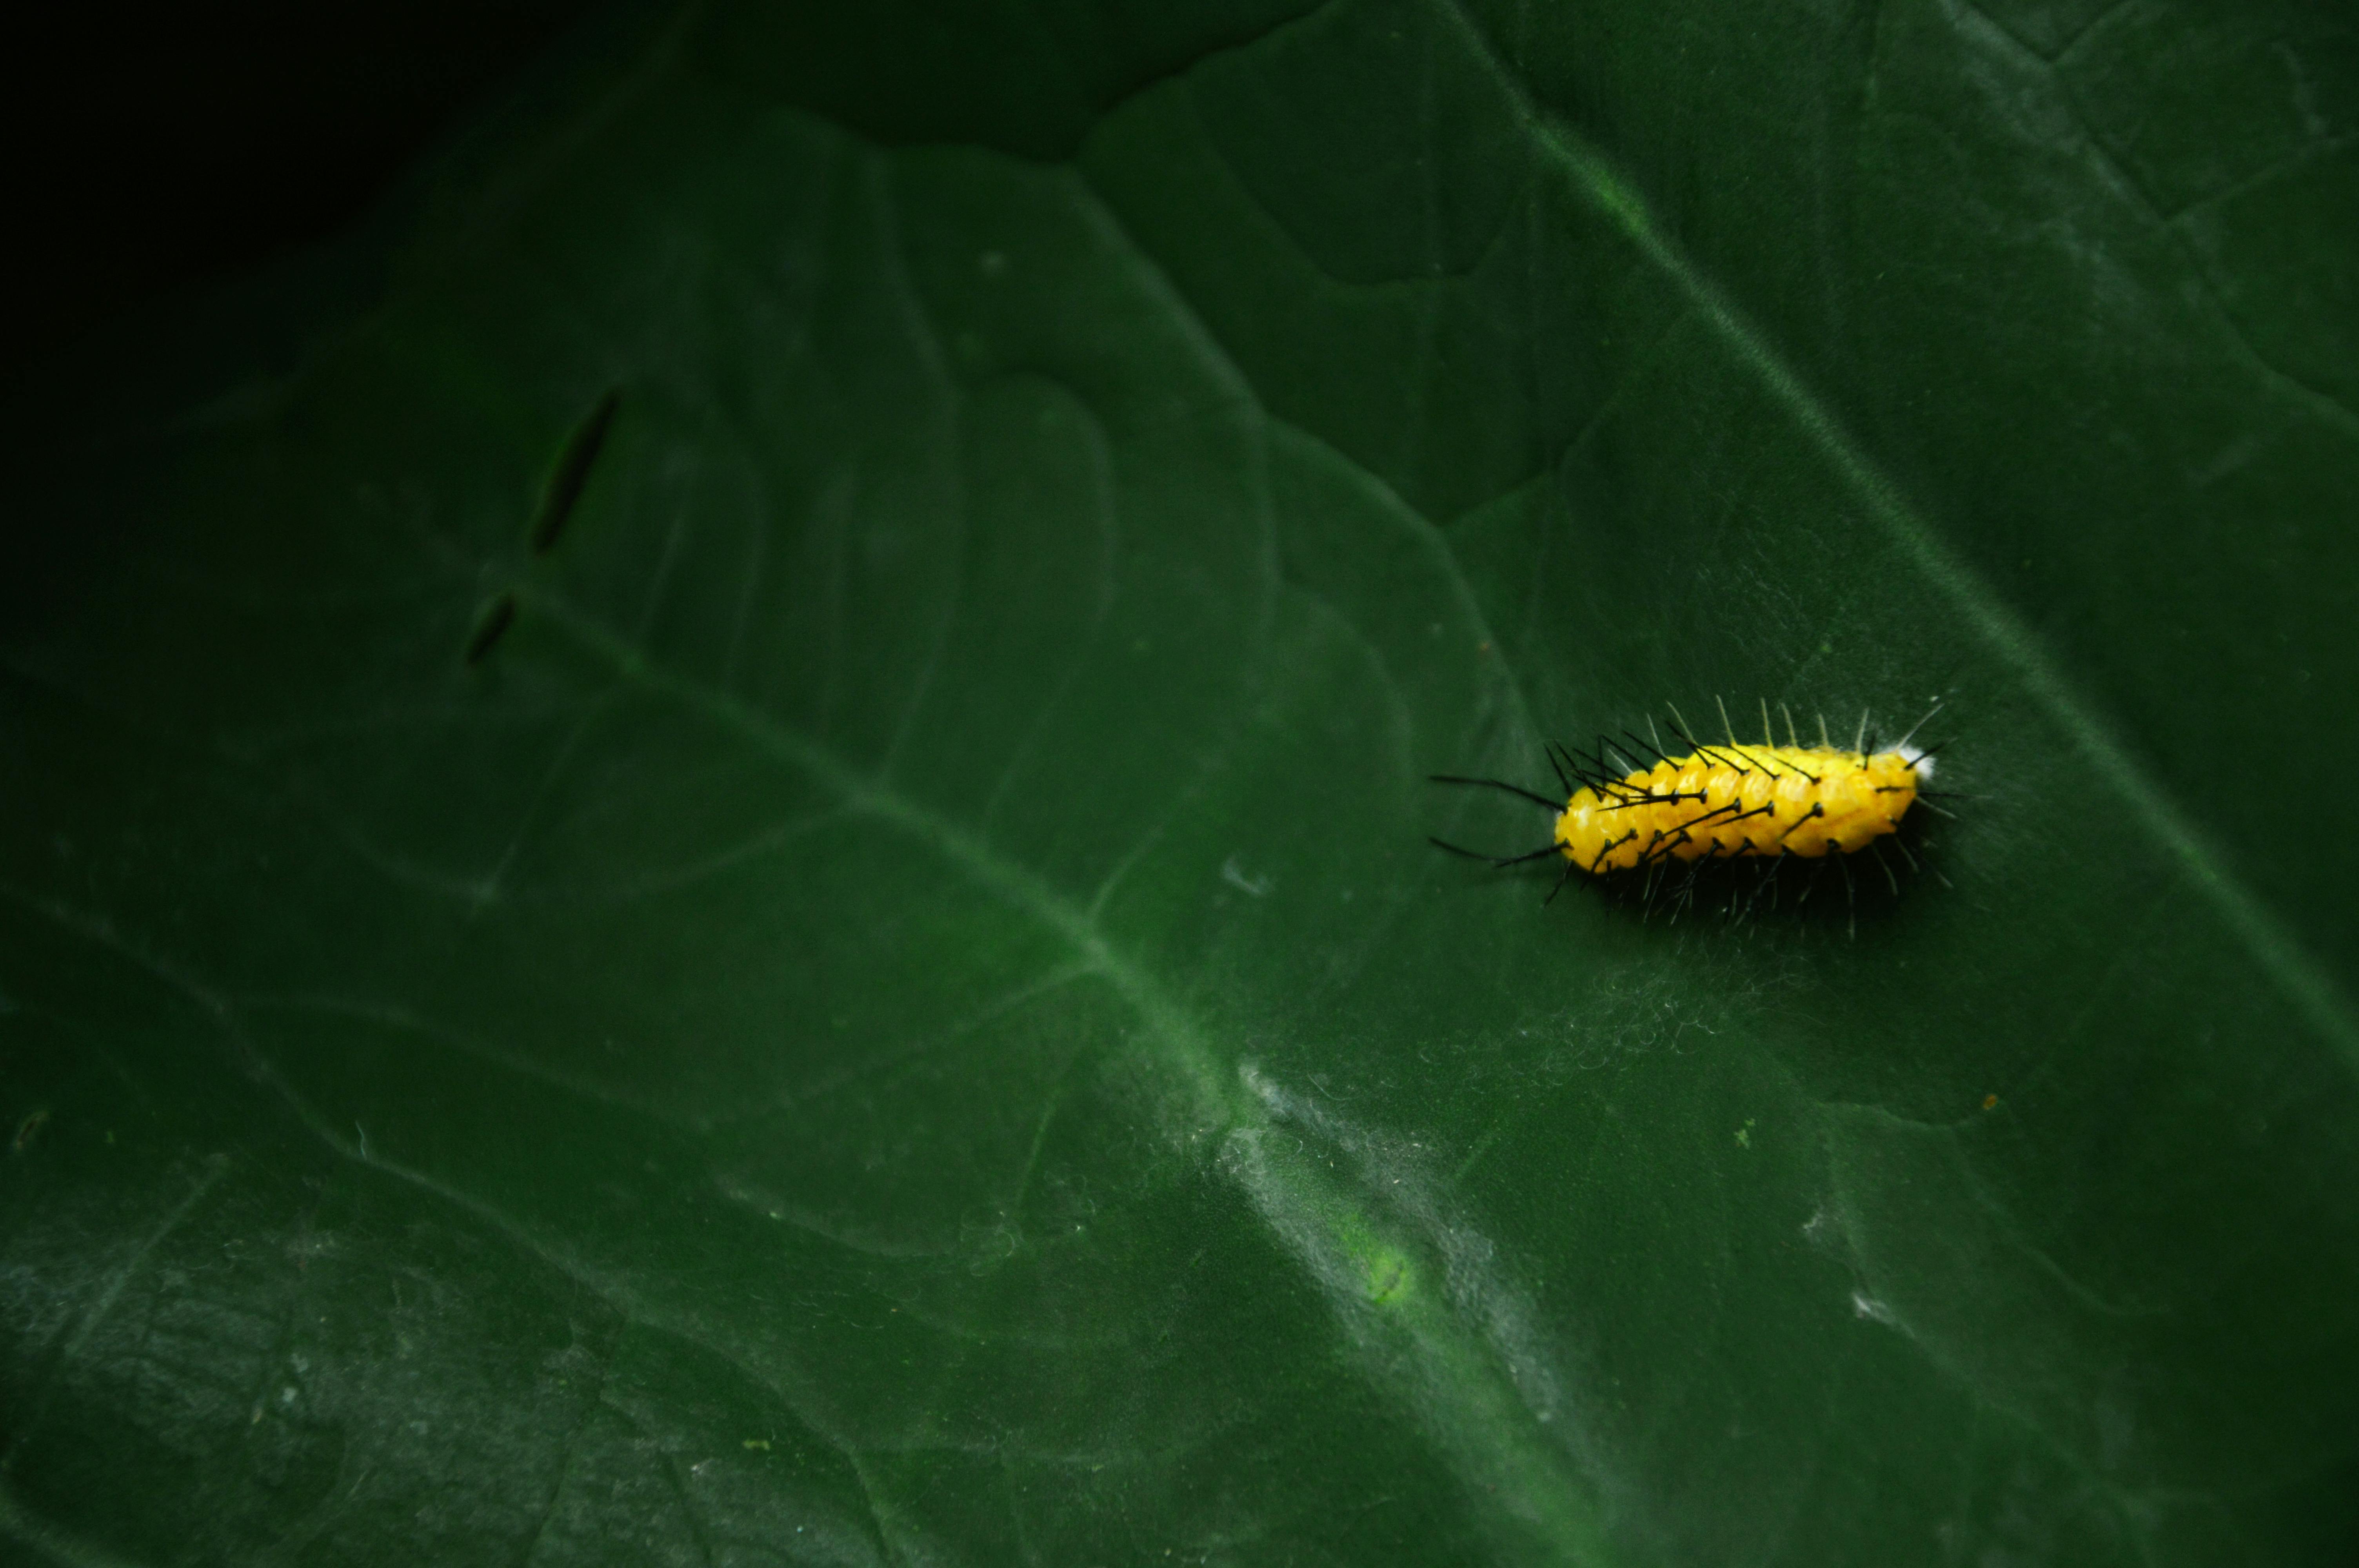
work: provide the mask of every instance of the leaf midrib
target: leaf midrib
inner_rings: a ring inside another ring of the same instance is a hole
[[[832,752],[745,702],[654,661],[624,637],[548,588],[519,589],[521,603],[629,683],[682,706],[804,773],[851,810],[896,829],[944,856],[983,888],[1057,935],[1136,1011],[1184,1095],[1206,1148],[1247,1152],[1212,1163],[1236,1183],[1281,1245],[1325,1292],[1332,1310],[1347,1321],[1366,1308],[1336,1284],[1348,1238],[1398,1231],[1400,1218],[1362,1202],[1358,1188],[1318,1162],[1290,1163],[1266,1157],[1257,1147],[1283,1119],[1249,1062],[1225,1062],[1211,1043],[1211,1034],[1145,967],[1107,940],[1090,911],[940,814],[849,766]],[[1469,1499],[1479,1508],[1494,1497],[1510,1532],[1539,1529],[1546,1546],[1573,1563],[1602,1563],[1605,1531],[1589,1487],[1570,1470],[1564,1452],[1549,1439],[1489,1339],[1438,1302],[1428,1300],[1385,1327],[1423,1363],[1423,1378],[1382,1379],[1467,1477]],[[1516,1495],[1504,1496],[1496,1476],[1514,1480]]]

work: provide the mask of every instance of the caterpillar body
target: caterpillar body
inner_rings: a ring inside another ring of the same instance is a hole
[[[1909,743],[1917,729],[1887,749],[1867,744],[1864,716],[1860,740],[1849,750],[1832,745],[1701,744],[1673,730],[1689,749],[1674,755],[1625,731],[1630,745],[1603,739],[1586,755],[1560,745],[1548,752],[1565,795],[1554,798],[1496,780],[1434,774],[1435,782],[1500,788],[1557,813],[1551,842],[1528,853],[1502,857],[1479,855],[1435,838],[1441,849],[1505,866],[1557,855],[1564,860],[1563,880],[1577,871],[1596,877],[1658,870],[1672,863],[1821,858],[1854,853],[1897,833],[1934,773],[1933,754]],[[1634,756],[1654,757],[1650,765],[1632,765]]]

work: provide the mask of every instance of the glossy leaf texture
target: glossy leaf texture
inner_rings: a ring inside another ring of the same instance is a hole
[[[2332,806],[2359,765],[2350,597],[2359,575],[2359,52],[2328,7],[2240,0],[1519,6],[1495,0],[1103,0],[822,9],[723,1],[594,29],[353,241],[18,410],[0,695],[1,1526],[12,1553],[68,1563],[2344,1563],[2359,1541],[2359,859]],[[1736,922],[1447,859],[1427,835],[1519,850],[1547,835],[1528,805],[1427,784],[1436,771],[1546,780],[1542,744],[1665,719],[1908,724],[1935,702],[1946,807],[1908,864],[1801,878]]]

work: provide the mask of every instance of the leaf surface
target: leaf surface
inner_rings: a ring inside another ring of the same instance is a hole
[[[2354,855],[2305,805],[2359,767],[2332,695],[2352,689],[2359,77],[2351,34],[2298,5],[1899,4],[1860,14],[1395,1],[1132,5],[805,10],[729,5],[615,20],[423,177],[408,208],[313,265],[309,330],[277,337],[232,300],[213,350],[156,351],[42,414],[5,622],[0,1061],[13,1139],[0,1228],[0,1530],[60,1563],[2343,1563],[2358,1537],[2359,1030]],[[1448,860],[1425,836],[1526,849],[1546,816],[1426,774],[1547,778],[1542,749],[1721,699],[1747,730],[1767,708],[1904,726],[1933,703],[1950,805],[1896,895],[1869,861],[1730,924]]]

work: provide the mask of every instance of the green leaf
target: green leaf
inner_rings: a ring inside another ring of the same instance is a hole
[[[17,1552],[63,1563],[2339,1563],[2359,1544],[2359,878],[2333,806],[2359,745],[2335,720],[2356,681],[2359,61],[2348,27],[2302,5],[1928,1],[1868,8],[1432,4],[769,7],[715,5],[614,21],[436,165],[375,230],[309,265],[296,317],[249,296],[23,411],[0,697],[0,1527]],[[1714,704],[1929,725],[1957,798],[1894,895],[1870,864],[1734,923],[1447,860],[1426,835],[1520,849],[1547,825],[1519,802],[1429,786],[1434,771],[1545,779],[1541,747]]]

